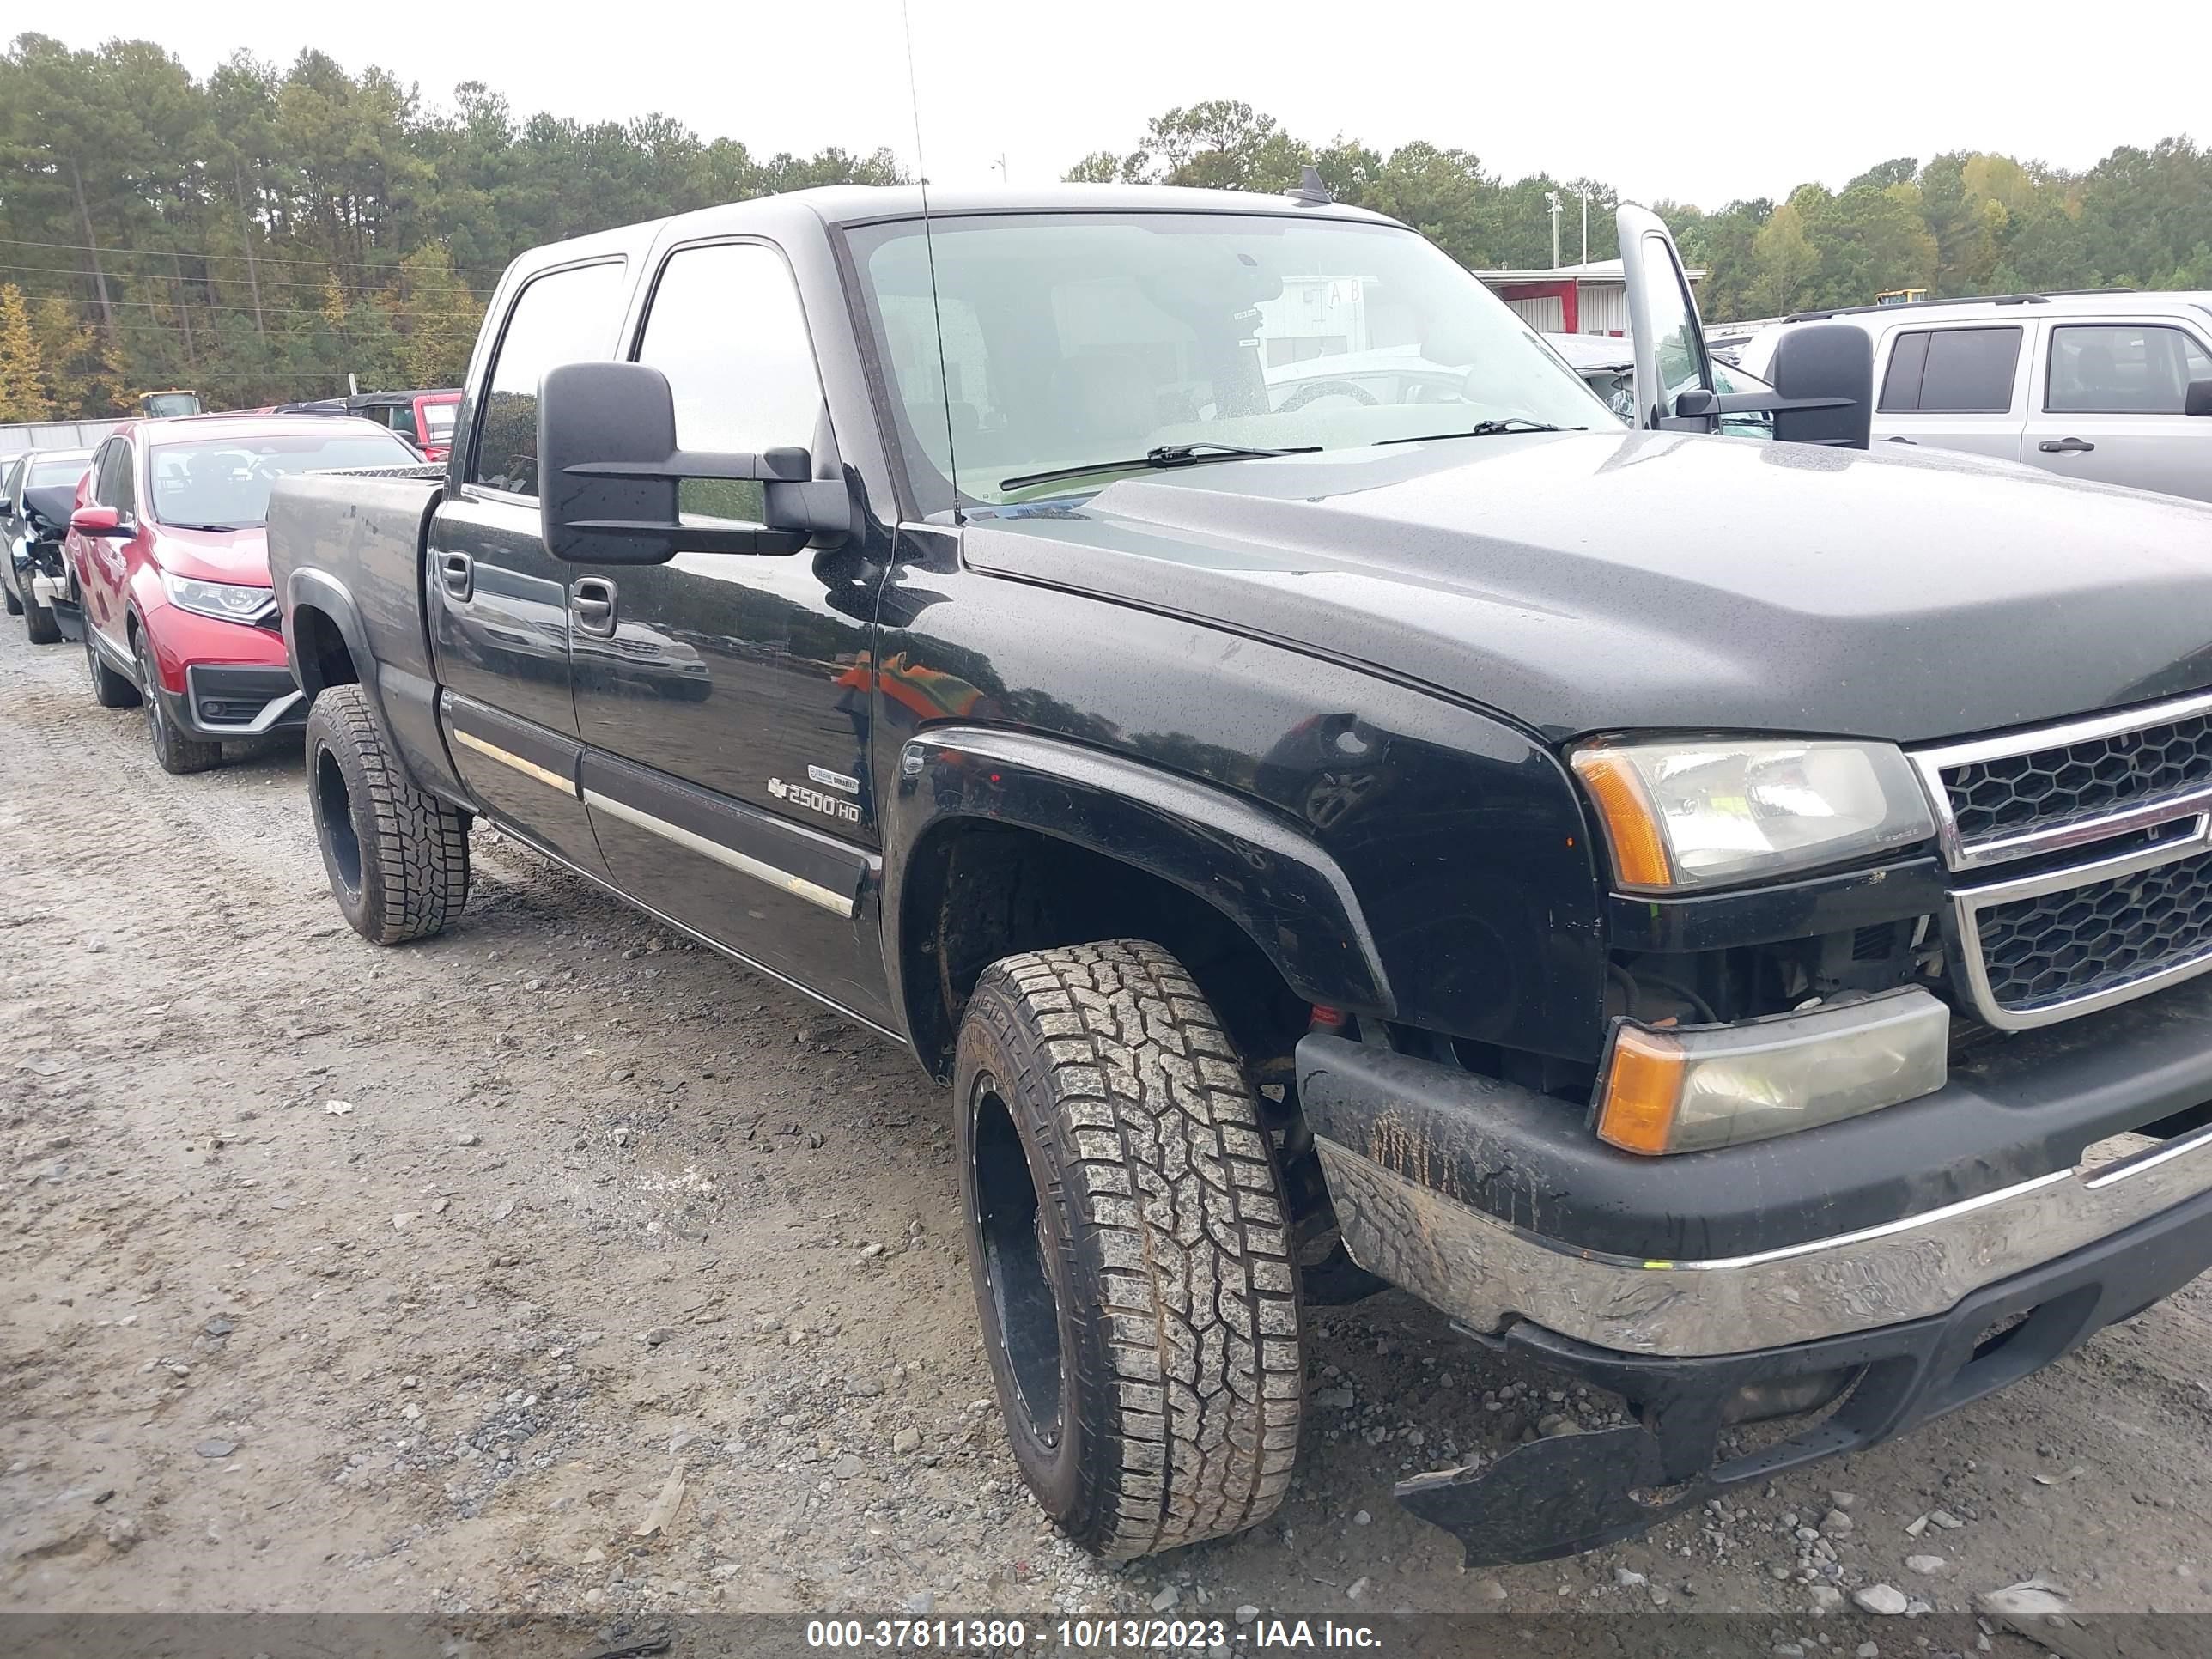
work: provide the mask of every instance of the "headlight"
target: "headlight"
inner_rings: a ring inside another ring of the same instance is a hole
[[[221,620],[251,623],[274,603],[273,591],[267,587],[208,581],[181,577],[165,572],[161,577],[162,584],[170,603],[180,609]]]
[[[1894,745],[1844,741],[1719,738],[1707,741],[1604,742],[1575,750],[1571,762],[1595,799],[1606,830],[1618,883],[1626,890],[1658,891],[1759,879],[1848,860],[1924,841],[1936,834],[1929,806],[1909,763]]]

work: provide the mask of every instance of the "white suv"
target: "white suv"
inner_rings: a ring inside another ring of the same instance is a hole
[[[1930,301],[1797,313],[1753,337],[1741,349],[1742,367],[1767,378],[1778,344],[1798,327],[1845,322],[1867,331],[1874,343],[1872,440],[1968,450],[2026,463],[2064,476],[2212,501],[2212,293],[2106,293]]]

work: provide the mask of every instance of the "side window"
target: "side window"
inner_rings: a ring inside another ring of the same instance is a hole
[[[115,442],[112,462],[114,468],[113,493],[107,499],[125,514],[135,514],[137,511],[134,456],[132,446],[127,439],[118,438]]]
[[[89,467],[91,483],[88,498],[92,503],[106,505],[110,503],[109,489],[111,476],[109,465],[115,442],[111,440],[103,443],[95,452]]]
[[[92,499],[98,503],[127,512],[132,510],[134,492],[131,477],[131,448],[127,441],[119,437],[109,440],[95,458]]]
[[[792,276],[777,252],[762,244],[743,243],[700,246],[676,251],[663,266],[651,301],[636,358],[666,374],[672,390],[678,444],[684,449],[756,453],[780,447],[814,447],[824,403],[803,312]],[[748,482],[687,480],[679,488],[679,506],[684,513],[757,523],[764,516],[761,484]]]
[[[2097,325],[2054,328],[2045,407],[2051,411],[2181,414],[2185,409],[2186,388],[2192,380],[2212,379],[2212,356],[2182,328],[2138,325]]]
[[[1929,336],[1925,331],[1900,333],[1893,349],[1878,407],[1881,411],[1914,411],[1919,408],[1920,390],[1926,364]]]
[[[546,371],[562,363],[605,357],[612,343],[622,297],[623,265],[617,261],[559,270],[533,279],[523,288],[510,310],[488,381],[469,481],[532,498],[538,495],[537,410],[538,385]]]
[[[2011,407],[2022,331],[2015,326],[1923,331],[1901,335],[1893,351],[1879,406],[1883,411],[1968,412],[2007,412]]]

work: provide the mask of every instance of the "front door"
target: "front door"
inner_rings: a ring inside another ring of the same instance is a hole
[[[772,556],[680,551],[661,566],[573,566],[574,589],[591,602],[576,611],[572,637],[586,799],[611,877],[626,893],[776,974],[880,1024],[891,1025],[869,900],[878,842],[874,803],[868,795],[868,663],[875,582],[845,554]],[[817,476],[839,476],[814,356],[795,283],[780,252],[758,241],[722,241],[676,248],[656,275],[635,355],[670,378],[683,449],[756,452],[797,445],[816,457]],[[756,523],[763,516],[759,484],[696,480],[681,488],[684,518]]]
[[[536,459],[536,391],[545,370],[560,363],[608,356],[617,336],[624,291],[623,264],[614,260],[555,270],[530,280],[513,301],[474,421],[475,434],[455,487],[434,516],[428,545],[428,615],[442,683],[441,716],[455,766],[487,812],[592,873],[604,868],[580,795],[580,760],[568,637],[568,568],[548,554],[541,536]]]
[[[2187,416],[2183,410],[2190,383],[2212,380],[2212,351],[2203,339],[2179,323],[2099,321],[2048,323],[2042,331],[2048,345],[2045,372],[2032,393],[2019,459],[2057,475],[2212,501],[2212,417]]]

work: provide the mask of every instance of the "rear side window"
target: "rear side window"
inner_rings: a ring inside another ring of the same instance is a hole
[[[536,424],[538,386],[546,371],[561,364],[608,356],[619,320],[623,265],[614,261],[554,271],[530,281],[520,293],[508,315],[491,368],[469,481],[534,499],[538,492]]]
[[[2053,331],[2045,407],[2050,411],[2183,414],[2187,386],[2193,380],[2212,379],[2212,356],[2184,330],[2169,326],[2132,325],[2062,326]]]
[[[1884,411],[1967,412],[2004,412],[2010,410],[2022,331],[2018,325],[1998,327],[1918,331],[1900,335],[1893,349],[1878,408]]]

